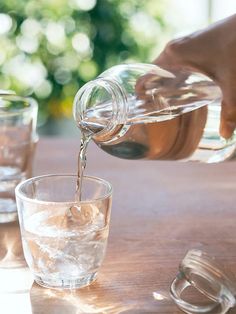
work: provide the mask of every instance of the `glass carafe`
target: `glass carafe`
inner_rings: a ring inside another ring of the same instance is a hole
[[[95,143],[102,149],[108,153],[121,158],[132,159],[173,160],[200,161],[209,163],[222,161],[231,158],[234,154],[236,139],[235,133],[228,141],[219,135],[221,91],[214,82],[202,74],[182,71],[176,72],[167,71],[153,64],[122,64],[113,67],[104,72],[100,76],[84,85],[77,93],[74,102],[74,117],[78,126],[82,132],[90,135]]]

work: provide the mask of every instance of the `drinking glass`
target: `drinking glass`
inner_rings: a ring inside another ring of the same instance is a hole
[[[37,113],[38,107],[36,101],[31,98],[26,98],[11,94],[6,94],[0,93],[0,223],[14,221],[17,217],[17,214],[14,191],[17,184],[22,181],[31,176],[33,156],[38,138],[36,133]]]
[[[110,214],[112,193],[112,188],[109,183],[99,178],[87,176],[83,176],[82,192],[82,196],[81,200],[76,200],[76,191],[77,176],[69,175],[47,175],[29,179],[19,184],[16,189],[16,197],[24,254],[27,263],[34,276],[35,281],[40,285],[51,288],[68,288],[73,289],[88,285],[95,280],[98,270],[101,265],[105,254],[109,229]]]

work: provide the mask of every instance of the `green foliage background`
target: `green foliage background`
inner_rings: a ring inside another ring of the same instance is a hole
[[[169,30],[164,17],[166,10],[167,0],[50,0],[9,0],[0,2],[0,89],[12,89],[23,95],[31,95],[37,99],[40,107],[40,124],[45,123],[50,116],[55,118],[64,116],[70,117],[73,98],[78,88],[112,65],[124,62],[150,62],[160,49]]]

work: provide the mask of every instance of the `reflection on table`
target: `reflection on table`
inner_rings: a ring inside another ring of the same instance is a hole
[[[12,314],[19,313],[19,309],[24,309],[24,314],[32,314],[30,301],[29,292],[33,282],[33,279],[24,259],[22,248],[20,235],[20,231],[18,221],[14,222],[6,223],[0,223],[0,300],[1,308],[5,310],[4,314]]]

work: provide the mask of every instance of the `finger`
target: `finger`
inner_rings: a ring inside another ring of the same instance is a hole
[[[223,118],[221,118],[220,129],[220,135],[226,139],[229,139],[232,135],[236,127],[236,123],[229,121],[228,121]]]
[[[236,105],[229,104],[223,101],[222,104],[221,114],[220,125],[220,135],[226,139],[228,139],[232,136],[234,131],[236,127]]]
[[[136,81],[136,85],[135,87],[136,91],[142,92],[141,91],[145,92],[149,87],[155,86],[157,81],[161,79],[156,75],[154,74],[146,74],[142,76]]]
[[[195,49],[189,49],[189,48],[192,44],[190,45],[188,44],[190,37],[189,36],[183,37],[169,41],[164,49],[154,61],[153,63],[159,65],[164,68],[168,70],[172,70],[182,68],[191,69],[192,61],[193,58],[196,59],[196,56]]]

